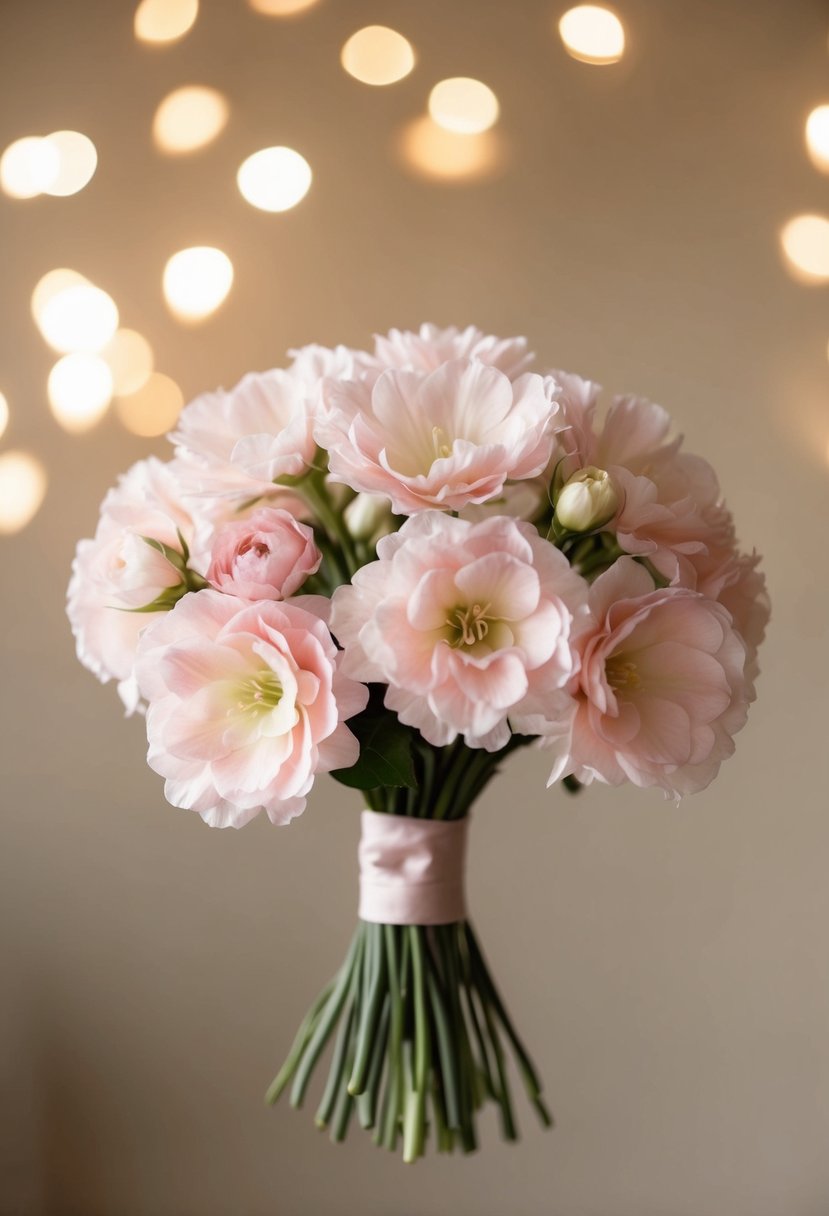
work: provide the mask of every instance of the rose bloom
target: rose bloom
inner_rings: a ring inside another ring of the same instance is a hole
[[[475,524],[437,512],[423,512],[406,521],[400,531],[378,541],[378,560],[357,571],[352,584],[339,587],[333,595],[331,629],[345,649],[343,671],[357,679],[389,684],[384,703],[435,746],[444,746],[462,734],[469,746],[495,751],[506,745],[511,733],[542,733],[560,729],[575,707],[564,687],[579,666],[572,642],[586,615],[587,583],[571,570],[566,558],[526,523],[499,516]]]
[[[180,499],[177,462],[164,463],[152,457],[135,464],[105,497],[94,539],[84,539],[78,544],[68,591],[67,611],[76,641],[78,659],[104,683],[116,678],[119,693],[129,714],[140,706],[133,670],[137,645],[142,631],[162,613],[135,612],[181,582],[181,573],[157,550],[142,538],[151,537],[181,553],[179,530],[188,543],[192,538],[193,524]]]
[[[250,605],[235,597],[207,589],[187,596],[141,638],[137,670],[140,689],[147,702],[148,764],[166,779],[165,795],[173,805],[197,811],[210,826],[241,827],[263,810],[273,824],[285,824],[302,812],[316,773],[354,765],[360,747],[344,721],[366,706],[368,689],[341,674],[337,648],[316,609],[327,607],[327,601],[311,596],[281,603],[266,599]]]
[[[247,519],[226,524],[217,531],[213,544],[212,559],[207,572],[207,580],[220,591],[251,600],[266,598],[285,599],[294,594],[306,579],[319,568],[322,556],[315,543],[312,529],[296,521],[288,511],[272,508],[255,510]]]
[[[571,774],[585,784],[595,779],[615,785],[628,780],[641,787],[658,786],[676,798],[705,788],[716,775],[722,761],[734,751],[733,735],[742,728],[755,690],[745,674],[746,649],[723,605],[687,588],[671,587],[655,590],[648,572],[632,558],[621,558],[592,584],[589,595],[593,626],[580,637],[581,668],[572,687],[579,705],[569,733],[549,742],[557,755],[549,783]]]
[[[461,330],[456,327],[441,328],[429,323],[422,325],[417,332],[393,329],[386,335],[376,335],[374,356],[364,356],[360,361],[364,367],[375,367],[380,370],[391,368],[428,372],[451,360],[472,359],[495,367],[513,380],[528,369],[534,358],[527,348],[527,340],[522,337],[502,339],[484,333],[473,325]]]
[[[499,495],[506,481],[534,477],[546,467],[552,448],[552,419],[557,410],[554,382],[532,374],[521,375],[514,383],[502,372],[477,360],[457,359],[428,372],[386,370],[373,385],[368,381],[325,380],[320,420],[316,429],[317,441],[328,450],[331,479],[357,490],[388,496],[397,514],[410,514],[433,506],[454,511]]]

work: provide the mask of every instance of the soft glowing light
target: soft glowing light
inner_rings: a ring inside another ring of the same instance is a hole
[[[341,52],[341,62],[346,72],[359,81],[372,86],[386,86],[401,80],[411,72],[415,63],[413,48],[406,38],[392,28],[373,24],[355,32],[345,43]]]
[[[781,245],[789,264],[789,268],[796,278],[807,283],[825,282],[829,277],[829,219],[820,215],[801,215],[790,220],[783,228],[780,235]]]
[[[309,164],[299,153],[288,147],[269,147],[261,150],[248,157],[239,168],[237,175],[237,184],[244,198],[252,205],[265,211],[280,212],[296,206],[305,196],[311,186],[312,174]]]
[[[118,326],[118,311],[114,302],[107,293],[86,281],[69,285],[51,295],[35,316],[42,335],[48,344],[58,352],[66,353],[79,351],[92,352],[98,351],[110,341]]]
[[[183,37],[190,29],[194,23],[198,14],[198,0],[141,0],[134,14],[134,30],[136,38],[143,42],[154,43],[168,43]]]
[[[492,175],[503,163],[503,147],[493,131],[486,131],[478,135],[461,135],[450,132],[439,126],[427,115],[411,121],[401,132],[400,148],[405,164],[421,176],[446,182],[470,182]]]
[[[125,428],[133,434],[143,437],[158,437],[173,428],[183,404],[183,394],[178,385],[169,377],[160,373],[153,373],[142,387],[132,394],[118,398],[116,408],[119,417]]]
[[[44,188],[46,193],[55,196],[69,196],[77,193],[85,187],[94,175],[97,165],[97,153],[94,143],[85,135],[77,131],[63,130],[52,133],[45,140],[57,151],[58,159],[57,175],[51,183]]]
[[[218,309],[229,293],[233,280],[233,267],[229,258],[220,249],[209,247],[192,247],[178,252],[171,257],[165,267],[163,277],[163,292],[169,308],[179,319],[193,322],[205,319]]]
[[[824,104],[816,107],[810,114],[806,122],[805,133],[807,148],[814,165],[819,169],[825,172],[829,172],[829,104]]]
[[[32,294],[31,301],[31,312],[36,323],[40,328],[40,320],[43,310],[51,299],[69,287],[80,285],[89,282],[79,272],[66,268],[59,268],[48,272],[39,280]]]
[[[620,20],[614,12],[604,6],[585,4],[572,8],[561,17],[558,27],[561,38],[568,53],[574,58],[589,64],[602,65],[616,63],[622,58],[625,47],[625,30]]]
[[[0,391],[0,439],[4,435],[8,425],[9,417],[9,409],[7,400],[4,394]]]
[[[190,153],[205,146],[218,137],[227,123],[229,112],[228,104],[223,94],[216,89],[206,86],[185,86],[175,90],[162,100],[155,113],[152,130],[155,143],[160,150],[172,155]]]
[[[39,460],[28,452],[13,449],[0,455],[0,532],[8,535],[23,529],[39,510],[46,492],[47,480],[45,469]]]
[[[6,194],[13,198],[26,199],[35,197],[49,189],[56,180],[60,169],[60,158],[58,150],[49,140],[33,136],[28,136],[15,141],[7,147],[0,158],[0,186]]]
[[[49,375],[47,388],[50,407],[55,418],[62,427],[72,433],[81,433],[90,429],[103,417],[111,401],[113,390],[112,373],[103,359],[96,355],[85,353],[74,353],[65,356],[54,365]]]
[[[142,334],[130,329],[122,328],[117,331],[112,339],[101,352],[102,357],[109,367],[113,377],[113,391],[116,396],[124,396],[135,393],[145,385],[153,371],[154,363],[153,351],[148,341]]]
[[[435,85],[430,94],[428,108],[433,121],[446,130],[457,134],[468,135],[480,134],[494,125],[499,115],[499,104],[495,93],[481,81],[465,77],[457,77],[444,80]]]
[[[292,17],[300,14],[315,6],[320,0],[249,0],[250,7],[261,14],[278,17]]]

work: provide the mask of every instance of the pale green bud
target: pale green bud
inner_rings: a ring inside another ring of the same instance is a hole
[[[573,532],[588,532],[608,522],[617,511],[619,500],[611,479],[607,471],[591,466],[586,466],[571,477],[562,489],[555,503],[555,518],[561,529]]]
[[[356,540],[370,540],[393,530],[389,498],[360,491],[345,508],[344,517],[349,532]]]

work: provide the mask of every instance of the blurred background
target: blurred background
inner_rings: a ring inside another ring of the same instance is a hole
[[[0,5],[0,542],[2,590],[2,882],[0,886],[0,1211],[28,1216],[299,1216],[334,1213],[502,1216],[823,1216],[829,1209],[829,883],[826,510],[829,479],[829,193],[829,7],[818,0],[623,0],[585,12],[548,0],[5,0]],[[520,1146],[502,1146],[493,1119],[479,1155],[403,1166],[358,1135],[336,1149],[313,1129],[312,1111],[266,1110],[261,1098],[310,999],[340,960],[354,919],[359,795],[320,780],[306,815],[286,831],[261,823],[222,833],[164,802],[160,781],[145,767],[143,728],[77,664],[62,602],[76,539],[92,533],[103,493],[136,458],[170,451],[163,436],[186,398],[283,361],[288,348],[305,343],[366,345],[372,333],[428,320],[528,336],[542,366],[561,366],[667,405],[688,443],[716,464],[744,546],[764,552],[774,612],[756,704],[733,758],[710,790],[675,808],[651,790],[546,791],[544,756],[522,757],[490,789],[477,812],[471,852],[471,904],[492,964],[543,1073],[558,1126],[543,1134],[524,1111]]]

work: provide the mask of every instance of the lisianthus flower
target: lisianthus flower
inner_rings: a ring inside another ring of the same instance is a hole
[[[316,449],[313,433],[312,397],[317,388],[287,370],[247,374],[233,389],[205,393],[186,406],[171,437],[188,469],[188,492],[208,495],[220,495],[245,501],[263,494],[273,494],[273,480],[282,476],[299,476],[312,464]]]
[[[513,380],[526,371],[534,359],[523,336],[503,339],[487,334],[472,325],[462,330],[456,327],[441,328],[429,323],[420,326],[419,331],[402,331],[394,328],[385,335],[376,335],[374,356],[362,361],[365,365],[385,369],[391,368],[426,372],[435,370],[444,363],[458,359],[474,359],[497,368]]]
[[[214,539],[211,562],[207,572],[207,580],[218,590],[251,600],[266,598],[285,599],[294,594],[310,575],[319,568],[322,556],[315,543],[312,529],[299,522],[287,511],[274,508],[261,508],[243,520],[226,524],[218,530]]]
[[[558,371],[552,373],[559,387],[560,412],[556,422],[556,443],[551,463],[560,484],[590,468],[608,473],[619,508],[605,527],[616,534],[620,547],[627,553],[647,557],[668,581],[682,581],[682,569],[694,555],[705,553],[710,532],[705,515],[719,500],[719,488],[714,471],[706,460],[681,450],[681,437],[670,438],[671,418],[662,407],[641,397],[615,396],[601,426],[596,419],[596,407],[600,386],[572,374]]]
[[[512,733],[541,733],[560,728],[575,707],[564,687],[579,666],[573,643],[586,613],[587,583],[571,569],[563,555],[527,524],[500,515],[474,524],[433,511],[412,516],[398,532],[378,541],[378,560],[358,570],[351,585],[340,586],[333,595],[331,628],[344,649],[343,670],[355,679],[389,684],[384,703],[436,747],[446,745],[462,734],[468,745],[494,751],[504,746]]]
[[[739,552],[733,518],[723,503],[706,512],[707,535],[705,551],[692,557],[682,570],[683,583],[722,603],[731,615],[733,623],[745,643],[747,652],[747,673],[754,680],[759,673],[757,655],[770,618],[770,606],[765,577],[759,568],[760,556],[755,552],[748,554]]]
[[[178,462],[164,463],[152,457],[135,464],[106,495],[94,538],[79,541],[68,590],[67,611],[76,641],[78,659],[103,682],[118,680],[118,690],[128,714],[140,707],[134,672],[136,649],[141,633],[160,613],[141,611],[182,584],[182,570],[157,548],[147,543],[147,538],[167,546],[178,555],[182,553],[181,539],[190,544],[194,526],[180,495]]]
[[[166,779],[165,796],[173,805],[197,811],[209,825],[241,827],[263,811],[273,824],[285,824],[302,812],[316,773],[355,764],[360,749],[356,739],[344,722],[367,704],[368,689],[341,674],[337,648],[317,610],[327,608],[327,601],[309,597],[281,602],[261,600],[252,605],[230,595],[206,589],[184,599],[141,639],[137,672],[142,695],[147,699],[148,764]]]
[[[386,370],[375,382],[326,380],[323,389],[323,406],[316,432],[318,442],[329,451],[330,476],[354,489],[387,496],[397,514],[410,514],[432,506],[457,511],[470,503],[480,503],[500,494],[506,481],[534,477],[547,465],[552,447],[552,420],[557,410],[554,381],[532,374],[522,375],[513,383],[504,373],[477,360],[460,359],[445,363],[432,372]]]
[[[743,727],[754,691],[745,673],[746,649],[725,607],[701,594],[681,586],[655,589],[649,573],[631,557],[622,557],[591,585],[589,599],[594,624],[580,636],[581,669],[571,688],[579,704],[569,733],[547,741],[557,755],[549,783],[569,774],[586,783],[595,779],[615,785],[628,780],[641,787],[657,786],[676,798],[705,788],[716,775],[722,761],[734,751],[733,735]]]

